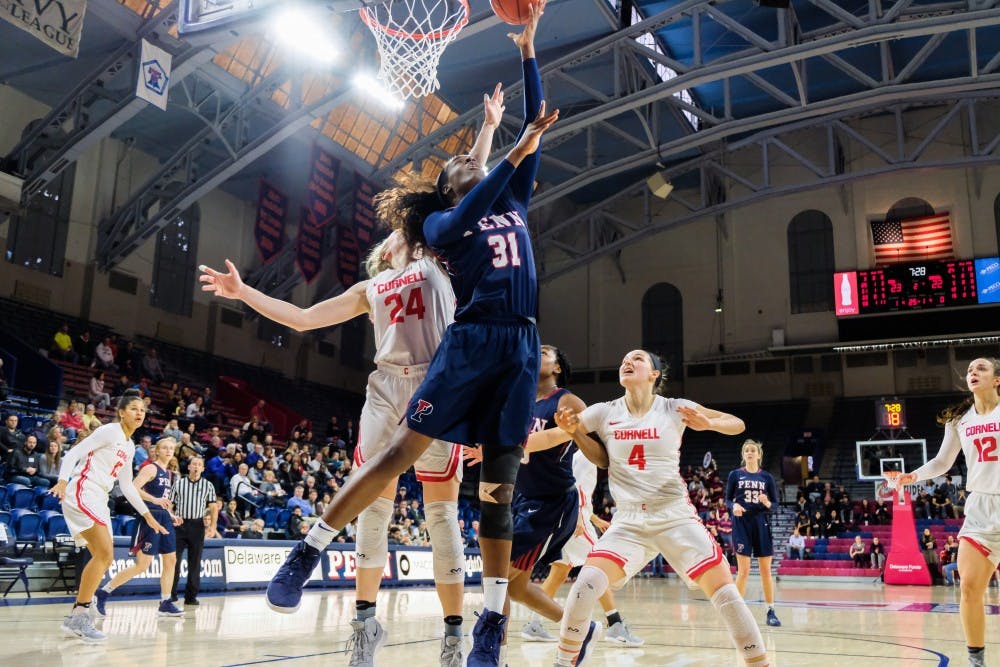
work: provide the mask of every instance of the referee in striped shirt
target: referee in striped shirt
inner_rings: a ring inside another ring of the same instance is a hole
[[[217,498],[214,485],[201,475],[205,468],[204,460],[199,456],[194,456],[188,462],[188,476],[180,479],[175,483],[173,491],[174,504],[174,513],[182,522],[176,526],[176,554],[179,559],[186,547],[188,568],[184,598],[184,605],[198,605],[197,597],[200,587],[200,567],[205,538],[204,518],[207,509],[211,511],[213,519],[217,519],[219,509],[216,503]],[[179,564],[175,569],[172,591],[172,599],[176,602],[179,573],[181,569]]]

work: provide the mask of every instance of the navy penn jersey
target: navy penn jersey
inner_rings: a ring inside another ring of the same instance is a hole
[[[739,503],[749,515],[768,512],[770,510],[759,499],[762,494],[766,494],[767,498],[772,504],[778,502],[778,495],[775,480],[771,474],[761,469],[754,473],[749,472],[746,468],[739,468],[730,472],[726,488],[726,502],[731,511],[734,503]]]
[[[154,466],[156,470],[156,475],[142,487],[146,493],[155,498],[161,498],[172,499],[172,490],[174,478],[174,473],[167,470],[150,460],[147,460],[142,467],[150,466]],[[150,509],[163,509],[152,505]]]
[[[540,158],[540,149],[516,166],[506,160],[500,161],[454,208],[430,214],[424,222],[424,233],[430,248],[435,252],[450,275],[456,297],[455,320],[470,322],[492,319],[522,318],[534,321],[537,316],[538,292],[537,276],[530,236],[527,226],[527,212]],[[542,97],[541,84],[536,59],[523,60],[525,119],[519,137],[529,123],[537,117]]]
[[[569,441],[556,447],[527,454],[518,471],[515,487],[515,492],[529,498],[559,497],[576,486],[572,468],[573,455],[577,448],[573,441]],[[556,427],[554,416],[558,408],[560,399],[569,391],[560,387],[542,399],[536,400],[530,432],[536,432]]]

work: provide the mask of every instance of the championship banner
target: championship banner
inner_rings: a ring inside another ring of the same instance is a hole
[[[337,273],[339,282],[346,290],[357,282],[361,261],[361,252],[355,230],[349,225],[338,225],[337,234]]]
[[[303,277],[307,283],[311,283],[320,272],[322,264],[322,252],[323,226],[316,223],[313,215],[308,207],[303,207],[301,212],[300,225],[297,243],[296,263]]]
[[[86,0],[0,0],[0,18],[29,33],[61,54],[75,58],[78,54],[79,44],[86,8]]]
[[[321,227],[325,226],[336,213],[336,180],[339,163],[333,156],[314,145],[312,167],[307,189],[307,206],[313,214],[317,224]]]
[[[169,53],[153,45],[145,40],[141,41],[140,65],[136,89],[136,96],[153,104],[163,110],[167,110],[168,86],[170,77],[172,57]]]
[[[257,215],[254,233],[256,244],[262,260],[267,265],[283,248],[285,239],[284,235],[286,219],[288,211],[288,197],[262,178],[260,182]]]
[[[376,220],[374,202],[374,197],[376,193],[376,187],[369,182],[359,178],[355,190],[355,202],[353,219],[360,253],[366,252],[374,242],[376,231]]]

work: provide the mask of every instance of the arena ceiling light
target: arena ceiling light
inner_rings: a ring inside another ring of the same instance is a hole
[[[338,40],[329,28],[330,22],[324,12],[314,9],[292,6],[276,13],[273,18],[272,33],[279,44],[305,58],[324,64],[329,64],[339,60],[340,52],[333,46]]]
[[[362,72],[355,75],[352,80],[353,86],[359,91],[377,101],[384,106],[389,109],[398,111],[403,109],[405,105],[404,101],[392,92],[374,76],[366,72]]]

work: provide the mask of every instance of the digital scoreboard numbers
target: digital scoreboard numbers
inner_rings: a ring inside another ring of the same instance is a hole
[[[887,399],[880,399],[875,401],[876,417],[876,428],[880,430],[900,430],[906,428],[905,400],[895,397]]]
[[[834,274],[834,287],[837,316],[861,315],[875,313],[908,311],[932,308],[966,306],[1000,301],[1000,285],[994,285],[1000,278],[1000,261],[996,257],[976,260],[957,260],[894,265],[882,268]]]

